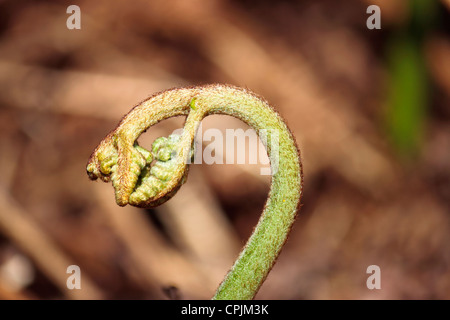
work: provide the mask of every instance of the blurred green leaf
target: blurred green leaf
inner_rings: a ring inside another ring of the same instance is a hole
[[[388,98],[387,103],[386,124],[389,137],[395,148],[401,156],[412,157],[416,155],[419,150],[421,140],[423,135],[426,118],[426,111],[429,98],[428,89],[428,79],[423,56],[420,49],[420,44],[410,37],[406,36],[395,37],[388,47],[388,60],[390,73]]]
[[[428,105],[430,101],[430,84],[423,49],[423,43],[429,33],[438,23],[438,2],[429,0],[410,0],[410,16],[408,23],[393,32],[387,44],[387,59],[389,72],[387,106],[385,117],[385,122],[387,134],[393,146],[401,157],[411,159],[418,155],[426,126]]]

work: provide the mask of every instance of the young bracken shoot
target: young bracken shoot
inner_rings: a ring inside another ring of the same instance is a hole
[[[106,182],[112,181],[115,191],[116,201],[119,206],[130,205],[147,208],[157,206],[170,199],[186,180],[188,168],[188,160],[192,155],[192,149],[196,132],[203,118],[211,114],[221,114],[230,115],[242,120],[258,132],[263,129],[269,134],[262,139],[272,163],[276,160],[277,168],[273,171],[270,192],[262,214],[258,223],[243,250],[219,287],[213,299],[253,299],[273,266],[286,240],[297,214],[302,192],[302,169],[299,150],[291,133],[283,120],[269,105],[266,101],[248,90],[227,85],[209,85],[207,86],[171,89],[154,95],[136,106],[123,118],[117,127],[103,139],[91,156],[87,165],[88,176],[93,180],[99,178]],[[136,141],[143,132],[153,125],[167,118],[181,115],[187,116],[181,136],[160,137],[154,141],[151,152],[139,146]],[[277,150],[273,150],[270,140],[278,139]]]

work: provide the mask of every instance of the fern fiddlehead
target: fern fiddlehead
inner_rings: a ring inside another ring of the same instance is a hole
[[[140,207],[153,207],[161,204],[170,199],[186,180],[188,167],[188,158],[192,156],[192,149],[196,132],[203,118],[212,114],[223,114],[233,116],[245,122],[258,132],[263,129],[265,133],[263,141],[271,160],[272,170],[272,182],[267,201],[258,223],[244,248],[216,292],[214,299],[253,299],[276,260],[286,240],[297,213],[302,191],[302,169],[299,152],[294,139],[286,124],[265,100],[244,89],[226,85],[209,85],[198,87],[171,89],[154,95],[136,106],[123,118],[119,124],[99,145],[90,157],[87,167],[87,173],[92,180],[99,178],[106,182],[112,181],[115,191],[117,205],[123,206],[128,204]],[[150,152],[136,144],[136,140],[145,130],[162,120],[179,115],[188,115],[181,136],[170,136],[156,139]],[[277,138],[277,149],[270,142]]]

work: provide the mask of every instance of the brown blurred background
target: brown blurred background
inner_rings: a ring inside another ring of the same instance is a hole
[[[4,1],[0,2],[0,299],[209,299],[254,227],[267,197],[270,179],[259,174],[260,165],[192,165],[188,181],[171,201],[153,210],[116,206],[111,185],[89,181],[84,167],[93,149],[134,105],[153,93],[170,87],[221,82],[247,87],[269,100],[287,121],[302,151],[305,184],[302,210],[279,259],[256,299],[450,299],[450,5],[448,1],[411,0],[386,0],[212,1]],[[147,148],[157,136],[167,135],[184,124],[182,117],[156,124],[139,141]],[[247,128],[242,123],[228,116],[211,116],[204,120],[203,129]],[[366,8],[373,3],[381,7],[381,30],[368,30]],[[73,3],[81,8],[81,30],[68,30],[66,8]],[[67,266],[78,265],[81,269],[81,290],[67,290]],[[368,265],[381,267],[381,290],[369,290],[366,286]]]

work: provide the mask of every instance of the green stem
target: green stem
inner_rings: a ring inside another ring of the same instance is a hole
[[[88,173],[91,179],[100,178],[105,181],[112,180],[116,191],[116,200],[119,205],[129,204],[146,207],[157,205],[169,199],[184,181],[187,168],[186,160],[189,156],[196,132],[202,119],[211,114],[221,114],[230,115],[242,120],[259,133],[264,129],[266,139],[262,139],[271,160],[272,180],[269,196],[260,219],[248,241],[235,263],[217,290],[214,299],[252,299],[258,291],[275,262],[286,240],[297,213],[302,191],[302,170],[298,148],[292,135],[284,122],[265,100],[246,90],[230,86],[212,85],[201,87],[174,89],[157,94],[140,104],[124,117],[118,127],[103,140],[94,152],[88,164]],[[168,117],[188,114],[183,132],[176,150],[176,157],[170,165],[170,178],[151,186],[152,190],[144,192],[136,191],[136,185],[147,183],[140,173],[147,164],[135,146],[136,139],[150,126]]]

